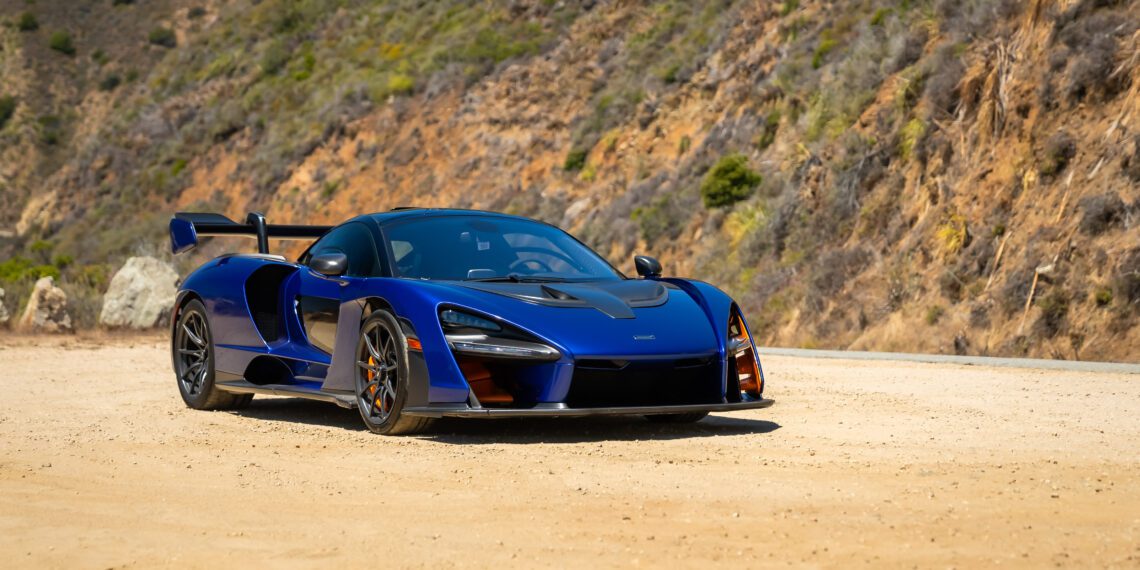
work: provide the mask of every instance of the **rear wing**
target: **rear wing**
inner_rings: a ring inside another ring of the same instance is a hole
[[[174,215],[169,224],[172,252],[178,254],[192,250],[198,243],[200,236],[240,236],[256,238],[259,253],[265,254],[269,253],[268,242],[269,238],[280,239],[309,240],[319,238],[330,230],[333,226],[282,225],[266,223],[264,215],[256,212],[249,213],[244,224],[238,223],[220,214],[212,213],[191,213],[179,212]]]

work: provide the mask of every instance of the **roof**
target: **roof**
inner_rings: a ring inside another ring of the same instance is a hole
[[[531,221],[537,221],[525,217],[495,212],[469,209],[447,208],[433,208],[401,207],[385,212],[366,214],[359,217],[371,218],[380,225],[397,219],[434,216],[450,216],[473,215]]]

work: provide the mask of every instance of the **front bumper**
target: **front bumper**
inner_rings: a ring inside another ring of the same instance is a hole
[[[474,408],[466,404],[437,404],[428,406],[404,408],[401,413],[410,416],[432,417],[485,418],[564,417],[673,414],[700,412],[727,412],[771,407],[775,401],[771,399],[760,399],[755,401],[732,403],[681,405],[571,408],[563,404],[539,404],[531,408]]]

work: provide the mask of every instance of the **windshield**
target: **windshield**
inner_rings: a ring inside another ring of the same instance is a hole
[[[441,280],[525,281],[564,281],[617,280],[622,276],[597,254],[561,230],[545,224],[519,219],[459,215],[417,218],[396,222],[383,229],[389,246],[394,275],[400,277]]]

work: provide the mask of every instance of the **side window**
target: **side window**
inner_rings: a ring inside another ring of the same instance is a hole
[[[357,222],[350,222],[339,227],[324,236],[310,249],[303,262],[307,264],[312,257],[319,254],[330,252],[337,252],[344,253],[348,258],[349,264],[345,275],[354,276],[381,276],[381,266],[377,257],[377,250],[370,231],[364,224]]]

